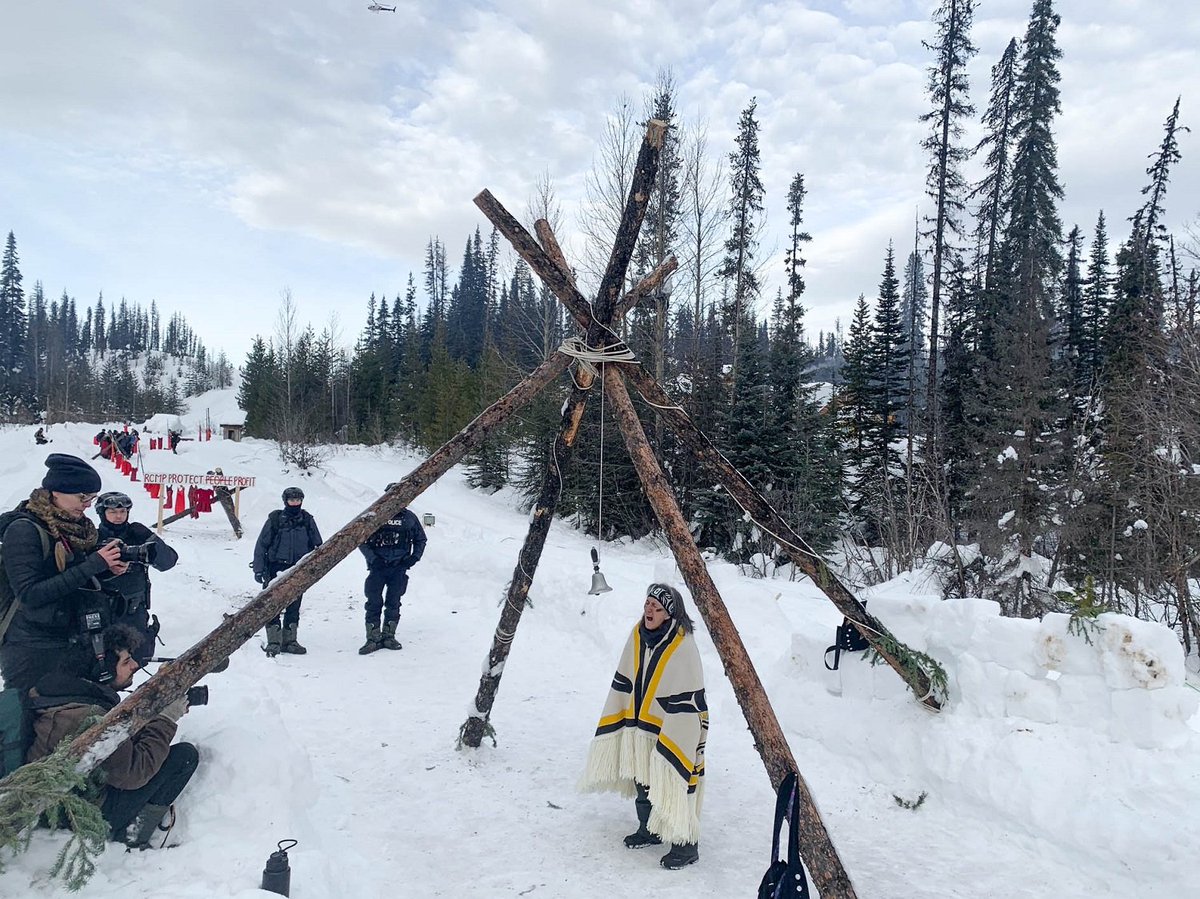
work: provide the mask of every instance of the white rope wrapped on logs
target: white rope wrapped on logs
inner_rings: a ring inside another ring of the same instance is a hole
[[[593,378],[598,377],[600,373],[596,366],[608,362],[618,362],[640,364],[635,355],[622,340],[603,348],[590,348],[582,337],[573,336],[568,338],[559,346],[559,351],[578,360],[581,367],[591,374]]]

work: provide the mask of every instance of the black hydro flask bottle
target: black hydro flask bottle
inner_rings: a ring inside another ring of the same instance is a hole
[[[263,870],[261,886],[262,890],[275,893],[284,896],[290,896],[290,879],[291,873],[287,851],[297,845],[298,841],[291,839],[284,839],[277,844],[278,849],[270,855]]]

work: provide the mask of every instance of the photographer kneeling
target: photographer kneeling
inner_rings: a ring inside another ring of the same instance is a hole
[[[98,534],[101,545],[113,540],[125,545],[121,554],[129,566],[128,571],[106,582],[106,586],[120,592],[126,601],[124,614],[114,617],[114,623],[131,625],[143,635],[144,641],[135,657],[140,665],[145,665],[154,654],[159,627],[157,616],[151,617],[151,586],[148,574],[148,565],[159,571],[166,571],[174,567],[178,560],[177,552],[159,538],[146,526],[129,520],[132,501],[128,495],[118,492],[107,492],[97,498],[95,509],[100,519]]]
[[[170,807],[189,781],[198,766],[198,750],[186,741],[172,745],[178,719],[188,711],[187,696],[177,699],[120,746],[98,767],[103,773],[103,787],[94,799],[111,828],[110,838],[135,848],[151,848],[151,841]],[[44,675],[28,695],[33,715],[34,741],[27,755],[27,761],[34,762],[50,754],[64,740],[70,740],[80,733],[89,718],[104,715],[121,701],[116,691],[129,688],[139,666],[135,658],[143,638],[133,627],[117,624],[104,630],[104,658],[85,678],[61,671]]]
[[[113,596],[105,593],[98,578],[127,573],[128,565],[120,560],[120,545],[110,544],[97,549],[97,527],[83,514],[101,489],[101,477],[87,462],[77,457],[55,453],[46,458],[47,471],[40,488],[33,490],[28,500],[0,516],[0,538],[4,573],[12,600],[0,624],[0,672],[7,687],[27,691],[43,675],[55,670],[87,671],[102,627],[111,621]]]

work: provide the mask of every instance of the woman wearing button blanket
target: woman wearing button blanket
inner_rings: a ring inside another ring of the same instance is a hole
[[[613,791],[634,797],[639,829],[624,839],[629,849],[669,842],[672,849],[660,859],[663,866],[675,870],[698,860],[699,820],[704,788],[704,751],[709,721],[700,658],[692,633],[693,628],[678,591],[666,584],[653,584],[648,588],[643,614],[624,647],[591,747],[581,788],[591,791]]]

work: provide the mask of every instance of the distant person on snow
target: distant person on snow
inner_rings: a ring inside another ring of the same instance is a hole
[[[181,432],[172,430],[168,430],[168,440],[169,446],[173,454],[177,454],[177,447],[181,438]]]
[[[106,432],[101,432],[98,438],[99,451],[92,457],[94,459],[99,457],[110,461],[113,449],[113,444],[111,436]]]
[[[128,495],[118,492],[108,492],[99,496],[94,507],[100,519],[98,534],[101,543],[115,539],[131,547],[144,547],[145,561],[131,561],[127,572],[108,581],[106,586],[118,590],[125,599],[125,612],[114,619],[114,623],[129,625],[138,631],[143,638],[140,650],[134,654],[138,664],[143,667],[153,654],[160,625],[157,616],[151,616],[151,587],[148,570],[151,566],[161,572],[175,567],[179,554],[143,524],[130,521],[132,501]]]
[[[34,438],[37,445],[43,445],[52,442],[44,435],[44,428],[40,427],[35,432]]]
[[[116,436],[115,441],[116,446],[122,455],[128,458],[132,455],[132,449],[135,439],[135,435],[130,433],[122,433]]]
[[[364,584],[366,641],[359,651],[363,656],[381,649],[399,650],[403,647],[395,638],[402,598],[408,586],[408,571],[421,559],[427,543],[427,537],[421,524],[415,515],[406,508],[374,532],[360,548],[367,561],[368,575]],[[380,626],[380,614],[382,610],[383,614],[382,632]],[[390,483],[386,490],[391,490],[395,485]]]
[[[189,710],[186,696],[175,700],[120,746],[98,767],[100,790],[95,800],[109,825],[111,839],[139,849],[151,848],[155,835],[170,828],[159,826],[198,767],[199,754],[191,743],[171,743],[177,731],[177,721]],[[62,741],[74,738],[90,718],[104,715],[120,701],[117,691],[128,689],[139,666],[135,658],[140,652],[141,635],[130,627],[117,625],[104,630],[104,660],[83,677],[60,672],[43,675],[28,696],[33,715],[34,741],[25,758],[31,763],[49,755]]]
[[[39,488],[12,510],[0,516],[0,542],[4,580],[0,594],[0,669],[7,687],[28,690],[44,674],[55,670],[86,671],[94,656],[86,614],[94,611],[94,633],[112,620],[114,593],[105,592],[100,580],[129,570],[116,544],[99,547],[96,527],[84,514],[101,489],[101,476],[83,459],[55,452],[46,458],[47,472]]]
[[[634,627],[622,653],[594,736],[581,788],[594,791],[614,791],[634,796],[639,828],[623,840],[630,849],[670,842],[672,848],[659,861],[664,868],[678,869],[698,861],[699,816],[704,788],[704,752],[708,728],[708,713],[700,659],[693,635],[693,627],[679,592],[669,585],[657,583],[649,585],[641,619]]]
[[[284,490],[282,496],[284,507],[269,514],[255,545],[253,567],[256,581],[265,588],[280,572],[290,567],[323,542],[313,516],[301,508],[304,498],[303,490],[293,486]],[[303,593],[285,609],[282,618],[282,629],[279,615],[267,627],[267,644],[264,651],[272,658],[280,652],[292,654],[305,654],[307,649],[296,641]]]

